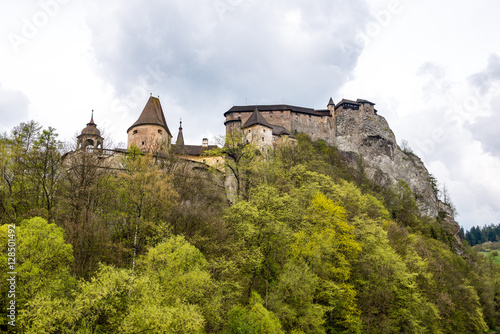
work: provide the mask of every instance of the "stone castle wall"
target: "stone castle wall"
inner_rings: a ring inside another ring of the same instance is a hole
[[[162,126],[156,125],[139,125],[132,128],[128,131],[128,149],[134,143],[142,152],[153,151],[151,152],[158,151],[159,146],[166,143],[168,145],[170,144],[171,138],[167,131]]]
[[[335,142],[335,126],[334,119],[330,116],[321,116],[309,115],[300,113],[292,112],[291,121],[291,132],[301,132],[306,134],[310,136],[312,140],[323,140],[329,145],[333,145]]]
[[[264,117],[266,121],[273,125],[278,125],[283,127],[292,133],[296,133],[300,132],[305,133],[310,136],[312,140],[324,140],[327,144],[332,145],[335,143],[335,123],[332,117],[327,115],[321,116],[301,113],[289,110],[268,111],[264,110],[259,110],[260,114]],[[239,131],[251,115],[254,111],[244,111],[240,112],[233,112],[226,115],[226,134],[235,131]]]

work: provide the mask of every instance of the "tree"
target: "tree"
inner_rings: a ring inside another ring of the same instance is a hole
[[[37,186],[30,178],[32,171],[28,168],[29,156],[33,148],[33,144],[38,137],[41,126],[33,121],[26,123],[22,123],[13,129],[10,136],[4,136],[0,140],[0,167],[2,175],[2,183],[0,189],[2,208],[3,213],[0,217],[0,223],[15,223],[19,217],[35,207],[38,202],[38,193],[35,192]]]
[[[36,186],[40,188],[41,196],[39,206],[46,209],[49,221],[51,221],[53,216],[53,209],[55,206],[56,196],[59,184],[61,172],[61,155],[62,143],[57,140],[58,135],[53,127],[49,127],[48,130],[43,130],[33,144],[33,149],[27,158],[26,165],[32,170],[31,175]]]
[[[345,209],[322,194],[317,194],[313,199],[304,217],[306,221],[305,227],[295,234],[295,240],[292,246],[292,253],[295,258],[305,261],[320,279],[320,283],[315,297],[321,305],[326,306],[326,328],[335,328],[336,331],[349,333],[358,331],[359,321],[359,311],[355,302],[356,293],[354,287],[348,283],[351,273],[351,267],[361,249],[360,244],[355,241],[354,228],[347,223]]]
[[[285,333],[281,329],[281,325],[279,319],[271,312],[264,308],[262,298],[257,293],[253,292],[249,303],[248,307],[244,307],[236,306],[231,309],[228,315],[229,319],[224,334],[256,334],[260,333],[279,334]]]
[[[72,271],[79,277],[91,278],[100,261],[119,265],[123,250],[111,241],[115,231],[110,223],[110,214],[116,206],[116,184],[112,182],[116,172],[108,168],[104,159],[100,159],[98,155],[81,150],[65,158],[65,165],[60,180],[56,220],[58,224],[64,227],[68,237],[68,242],[73,245],[75,260]]]
[[[70,275],[70,267],[73,261],[72,247],[64,241],[64,231],[54,224],[49,224],[44,218],[36,217],[21,222],[15,229],[16,233],[16,250],[15,254],[16,262],[15,272],[17,272],[16,279],[16,309],[20,312],[18,324],[30,323],[32,309],[29,301],[46,296],[50,296],[54,298],[65,298],[74,287],[77,281]],[[7,267],[7,262],[6,253],[0,254],[1,281],[6,281],[8,272],[14,271]],[[2,249],[7,249],[8,236],[6,224],[0,227],[0,242]],[[2,283],[1,304],[5,305],[7,295],[6,291],[7,286]],[[7,317],[2,314],[2,322]],[[2,313],[6,311],[3,307]]]
[[[124,171],[118,173],[116,179],[120,202],[120,211],[116,212],[119,218],[124,218],[126,223],[119,232],[126,243],[127,247],[132,250],[131,258],[133,275],[135,269],[136,255],[144,250],[145,244],[140,242],[139,226],[146,228],[148,224],[159,225],[165,230],[165,226],[170,210],[176,203],[177,195],[173,189],[171,182],[171,176],[162,171],[155,165],[153,157],[151,154],[144,156],[130,156],[124,160]],[[146,231],[141,231],[143,242],[148,236]]]
[[[233,181],[235,188],[235,194],[230,194],[230,199],[233,203],[239,198],[247,198],[250,187],[250,177],[253,171],[255,173],[255,163],[258,157],[262,155],[262,153],[254,144],[245,142],[245,134],[241,131],[233,131],[228,133],[225,138],[220,138],[220,141],[223,146],[206,152],[207,155],[222,156],[226,157],[224,160],[226,170],[229,172],[229,182]]]

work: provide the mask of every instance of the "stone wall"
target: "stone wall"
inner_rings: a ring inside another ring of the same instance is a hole
[[[291,119],[291,133],[299,132],[304,133],[310,136],[312,140],[323,140],[329,145],[333,145],[335,142],[335,124],[332,117],[328,116],[318,116],[292,112]]]
[[[143,152],[156,152],[160,150],[163,144],[169,146],[171,141],[171,137],[166,130],[162,126],[156,125],[140,125],[132,128],[128,131],[128,143],[127,147],[130,148],[131,145],[134,144]]]
[[[247,143],[251,143],[255,144],[258,148],[268,147],[273,144],[273,140],[272,129],[260,125],[256,125],[251,127],[243,130],[244,132]]]
[[[270,111],[260,110],[259,111],[269,124],[282,126],[292,133],[301,132],[308,134],[313,140],[323,140],[330,145],[333,145],[335,141],[335,123],[331,116],[320,116],[300,113],[289,110]],[[253,112],[233,112],[226,115],[226,134],[231,132],[240,130],[241,126],[246,122]]]

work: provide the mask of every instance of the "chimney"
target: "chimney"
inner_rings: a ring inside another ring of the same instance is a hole
[[[203,138],[202,141],[202,147],[208,147],[208,140],[207,138]]]

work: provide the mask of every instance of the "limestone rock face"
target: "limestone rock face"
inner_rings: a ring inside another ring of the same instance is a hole
[[[397,144],[396,138],[385,119],[381,116],[367,113],[362,110],[344,110],[336,115],[336,144],[340,151],[353,152],[363,158],[366,175],[378,184],[385,186],[389,186],[403,179],[414,193],[422,214],[432,217],[438,216],[439,211],[450,211],[444,209],[445,205],[439,201],[433,190],[430,175],[420,158],[413,154],[403,152]],[[448,218],[450,229],[455,229],[459,226],[453,219],[453,212]]]

